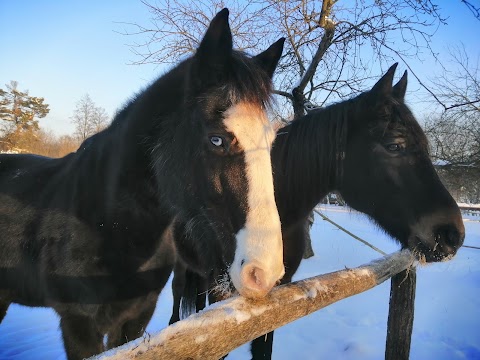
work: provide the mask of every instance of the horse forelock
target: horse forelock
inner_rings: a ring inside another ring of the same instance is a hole
[[[256,104],[266,107],[270,105],[272,85],[270,77],[261,67],[245,54],[239,51],[233,51],[227,65],[224,67],[224,71],[219,76],[219,80],[217,84],[213,84],[208,90],[209,97],[214,97],[231,106],[241,102]]]
[[[402,99],[397,99],[392,96],[388,96],[386,101],[382,102],[383,108],[379,111],[385,115],[379,117],[379,120],[371,123],[371,132],[377,134],[377,136],[396,136],[408,138],[410,146],[414,147],[428,156],[429,154],[429,145],[428,140],[423,130],[409,108]]]

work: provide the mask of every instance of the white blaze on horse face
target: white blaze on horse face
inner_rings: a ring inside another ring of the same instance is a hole
[[[255,105],[244,103],[239,103],[228,110],[225,114],[224,124],[227,130],[234,134],[240,146],[244,151],[248,189],[247,200],[248,206],[245,226],[236,235],[237,245],[234,260],[229,271],[233,284],[241,295],[256,298],[265,296],[284,274],[283,255],[283,248],[280,221],[275,201],[270,153],[271,147],[275,134],[266,116],[265,111]]]

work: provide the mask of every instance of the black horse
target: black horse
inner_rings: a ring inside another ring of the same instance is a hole
[[[429,262],[440,261],[454,255],[464,242],[464,227],[458,206],[440,181],[429,158],[427,139],[418,123],[404,101],[407,84],[407,73],[392,87],[396,63],[376,84],[371,90],[349,100],[316,110],[278,130],[271,154],[274,173],[275,196],[281,220],[286,274],[280,283],[289,283],[301,262],[309,227],[305,225],[312,210],[328,192],[336,191],[340,193],[349,206],[366,214],[405,248],[409,248]],[[205,306],[205,293],[210,292],[210,303],[218,299],[206,280],[190,269],[186,271],[184,262],[178,261],[175,266],[175,275],[173,283],[174,307],[171,322],[179,320],[180,301],[184,316]],[[271,359],[273,332],[253,341],[251,350],[254,359]],[[177,230],[174,236],[187,239],[181,225],[176,225]]]
[[[105,334],[109,349],[141,335],[152,314],[158,296],[173,268],[175,250],[167,235],[175,221],[183,223],[190,237],[175,244],[176,251],[189,266],[211,281],[220,276],[232,282],[240,294],[250,297],[263,297],[284,274],[280,223],[274,197],[270,150],[275,135],[264,111],[271,97],[271,78],[282,52],[284,39],[279,40],[264,52],[252,58],[232,49],[232,38],[228,22],[228,9],[223,9],[212,21],[195,55],[182,62],[139,94],[120,111],[109,128],[85,141],[77,152],[58,159],[29,155],[1,155],[0,163],[0,322],[12,302],[30,306],[50,306],[58,313],[66,352],[69,359],[84,358],[103,351]]]

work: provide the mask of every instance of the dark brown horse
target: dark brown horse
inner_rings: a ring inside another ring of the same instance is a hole
[[[396,85],[392,86],[396,63],[375,85],[372,89],[354,98],[314,111],[279,130],[271,154],[274,173],[275,195],[281,221],[284,246],[284,261],[286,273],[281,282],[286,283],[290,282],[302,259],[308,228],[306,223],[312,210],[329,192],[336,191],[340,193],[349,206],[366,214],[405,248],[409,248],[429,262],[442,260],[454,255],[463,243],[464,227],[458,206],[440,181],[429,158],[428,143],[424,133],[404,101],[407,84],[406,72]],[[210,286],[198,273],[189,268],[185,274],[185,264],[178,260],[173,283],[174,307],[171,323],[178,320],[181,300],[184,316],[205,306],[205,294]],[[253,359],[270,359],[272,350],[273,332],[252,342]],[[181,224],[176,224],[175,237],[187,238]],[[215,301],[217,296],[213,292],[210,301]]]
[[[189,236],[174,246],[188,266],[212,281],[220,276],[228,278],[240,294],[250,297],[263,297],[284,274],[280,222],[274,199],[270,149],[275,136],[264,111],[271,97],[271,78],[283,48],[283,38],[253,59],[232,49],[232,38],[228,22],[228,9],[223,9],[212,21],[195,55],[182,62],[141,92],[120,111],[109,128],[85,141],[77,152],[58,159],[27,155],[0,155],[0,322],[12,302],[30,306],[50,306],[59,314],[65,349],[69,359],[80,359],[104,351],[104,335],[108,336],[107,347],[116,346],[141,335],[153,312],[158,295],[170,275],[175,260],[173,246],[166,235],[174,221],[182,222]]]

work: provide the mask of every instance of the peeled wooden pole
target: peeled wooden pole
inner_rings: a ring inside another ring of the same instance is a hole
[[[191,316],[166,328],[154,336],[130,342],[119,348],[110,350],[93,358],[98,360],[151,359],[218,359],[239,346],[275,329],[347,297],[357,294],[372,288],[413,265],[415,260],[408,250],[403,250],[354,269],[348,269],[314,277],[274,288],[266,298],[254,301],[241,297],[236,297],[213,305],[201,312]]]

